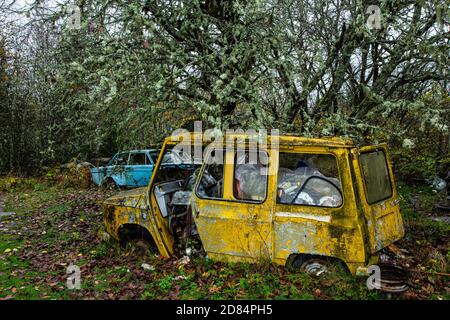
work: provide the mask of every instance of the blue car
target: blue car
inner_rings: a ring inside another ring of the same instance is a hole
[[[153,149],[147,149],[145,150],[135,150],[119,152],[110,160],[107,166],[99,167],[95,167],[91,169],[92,180],[97,186],[140,187],[148,185],[158,158],[159,150]],[[192,168],[193,164],[190,157],[180,153],[169,151],[164,156],[161,163],[162,169],[183,169]]]
[[[147,186],[152,175],[154,167],[158,158],[159,150],[153,149],[147,149],[145,150],[135,150],[119,152],[110,160],[107,166],[101,167],[95,167],[91,169],[92,180],[96,185],[101,186],[107,185],[111,186],[128,187],[138,187]]]

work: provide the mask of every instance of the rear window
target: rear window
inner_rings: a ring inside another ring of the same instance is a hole
[[[388,170],[386,157],[383,151],[379,150],[379,151],[364,153],[360,155],[360,160],[363,172],[366,189],[367,199],[368,203],[372,204],[391,197],[392,193],[392,188]]]

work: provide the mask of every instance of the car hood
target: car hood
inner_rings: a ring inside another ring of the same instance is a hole
[[[140,207],[145,208],[146,187],[141,187],[143,188],[138,188],[126,191],[120,192],[110,197],[104,201],[104,204],[109,205],[119,206],[136,207]]]

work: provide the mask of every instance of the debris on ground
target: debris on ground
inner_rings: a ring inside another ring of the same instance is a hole
[[[285,268],[261,262],[257,264],[213,262],[207,259],[196,259],[185,256],[166,260],[154,255],[142,258],[126,254],[115,241],[101,240],[102,225],[101,202],[113,192],[95,188],[85,189],[62,189],[56,185],[41,185],[32,192],[14,191],[3,195],[6,209],[17,213],[1,220],[0,224],[11,229],[6,230],[0,226],[0,299],[385,299],[387,295],[375,290],[367,290],[366,279],[331,273],[318,277],[289,271]],[[430,189],[405,188],[400,190],[403,200],[410,195],[416,200],[414,208],[408,200],[401,202],[406,231],[405,237],[386,250],[384,254],[389,262],[408,272],[408,289],[400,293],[392,293],[391,299],[449,299],[448,246],[450,235],[448,224],[433,220],[433,207],[437,196]],[[82,279],[82,289],[70,291],[67,287],[67,268],[71,265],[79,266]]]
[[[155,267],[146,263],[144,263],[140,266],[145,270],[154,271],[155,269]]]
[[[190,263],[190,259],[189,256],[183,256],[182,258],[176,261],[176,264],[179,265],[186,265]]]

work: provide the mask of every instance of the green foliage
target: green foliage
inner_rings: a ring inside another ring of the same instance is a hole
[[[86,164],[81,163],[75,158],[63,166],[56,166],[47,170],[44,176],[47,181],[60,184],[63,188],[70,187],[79,187],[88,188],[91,184],[91,176],[90,169],[91,167]]]
[[[403,152],[403,150],[393,152],[393,156],[396,160],[396,165],[403,178],[411,180],[422,180],[431,178],[437,174],[437,161],[435,157],[430,155],[421,155],[417,156],[416,154]]]
[[[34,50],[5,33],[6,41],[0,41],[0,172],[26,174],[38,172],[41,167],[64,163],[75,157],[84,160],[111,155],[120,149],[139,148],[158,143],[176,128],[192,128],[193,120],[204,120],[204,127],[233,128],[277,128],[282,131],[310,136],[327,135],[350,136],[362,141],[380,137],[398,144],[406,138],[416,141],[412,134],[426,136],[433,131],[438,139],[448,137],[449,98],[446,89],[448,57],[448,33],[440,32],[435,13],[441,6],[437,1],[390,3],[380,2],[386,26],[380,31],[368,31],[360,2],[344,1],[339,2],[294,0],[280,1],[144,1],[114,2],[102,0],[75,1],[82,11],[82,23],[79,31],[67,28],[62,4],[53,11],[48,3],[36,1],[27,14],[31,22],[26,26]],[[428,160],[424,159],[423,176],[431,173]],[[407,175],[418,174],[410,167],[405,167]]]

